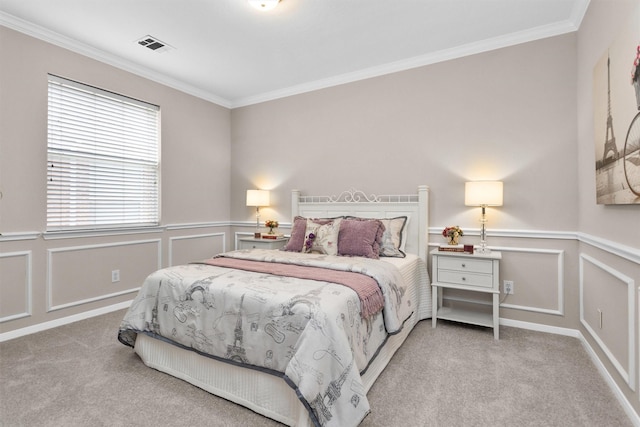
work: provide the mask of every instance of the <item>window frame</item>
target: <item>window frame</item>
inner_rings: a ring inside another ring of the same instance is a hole
[[[144,229],[156,228],[160,225],[161,215],[160,185],[161,115],[160,106],[54,75],[48,73],[47,139],[46,233],[79,233],[97,231]]]

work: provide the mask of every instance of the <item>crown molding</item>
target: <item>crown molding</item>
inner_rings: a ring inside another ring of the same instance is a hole
[[[582,0],[580,1],[575,1],[573,9],[569,21],[573,23],[577,32],[587,11],[591,0]]]
[[[183,82],[134,63],[112,54],[100,50],[78,41],[6,13],[0,11],[0,25],[52,44],[112,66],[185,93],[227,108],[231,108],[231,102],[223,98]]]
[[[242,98],[232,101],[232,109],[251,105],[309,92],[398,72],[473,55],[537,40],[561,35],[577,31],[588,6],[590,0],[584,0],[577,3],[572,12],[571,19],[553,24],[534,28],[528,30],[474,42],[453,48],[386,64],[311,82],[253,96]]]
[[[575,2],[569,19],[554,24],[533,28],[529,30],[474,42],[453,48],[340,75],[234,100],[228,100],[217,95],[119,57],[16,17],[0,11],[0,24],[17,31],[134,74],[191,95],[230,109],[242,107],[296,95],[389,74],[433,64],[550,37],[577,31],[587,10],[590,0],[579,0]]]

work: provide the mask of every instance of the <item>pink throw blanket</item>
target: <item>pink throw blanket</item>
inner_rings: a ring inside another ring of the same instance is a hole
[[[366,319],[382,310],[384,303],[383,295],[377,282],[374,278],[360,273],[297,265],[219,257],[203,261],[209,265],[277,275],[281,276],[292,277],[336,283],[353,289],[359,297],[361,304],[361,316]]]

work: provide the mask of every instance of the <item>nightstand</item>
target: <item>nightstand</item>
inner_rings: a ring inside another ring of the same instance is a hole
[[[255,238],[251,237],[245,238],[238,238],[238,249],[250,249],[254,248],[265,249],[280,249],[284,247],[288,241],[288,237],[282,237],[274,239]]]
[[[499,263],[501,259],[501,252],[492,252],[485,254],[477,253],[473,254],[456,252],[447,252],[436,249],[431,251],[432,259],[432,302],[433,306],[432,327],[436,327],[437,319],[443,319],[494,328],[494,338],[499,340]],[[482,304],[468,301],[455,303],[450,306],[443,306],[443,289],[453,289],[470,292],[492,294],[491,310],[487,310]]]

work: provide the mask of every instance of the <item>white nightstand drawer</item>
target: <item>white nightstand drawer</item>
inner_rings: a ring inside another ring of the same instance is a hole
[[[478,287],[487,288],[493,288],[493,276],[491,275],[457,271],[438,269],[438,274],[437,281],[441,283],[447,283]]]
[[[247,249],[253,249],[257,248],[262,249],[280,249],[284,247],[288,241],[288,238],[282,237],[283,238],[271,239],[264,239],[246,238],[242,238],[238,239],[238,249],[242,250]]]
[[[443,269],[481,273],[492,274],[492,260],[487,260],[464,258],[440,257],[438,267],[439,269]]]

